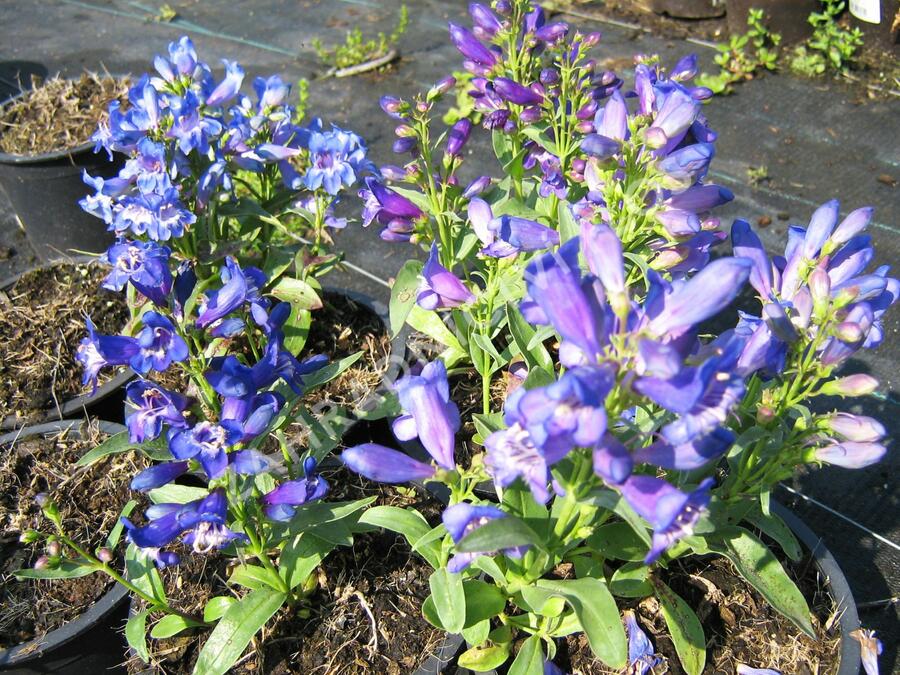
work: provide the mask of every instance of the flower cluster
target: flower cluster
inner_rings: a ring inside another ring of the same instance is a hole
[[[167,57],[158,55],[154,61],[155,75],[145,74],[130,88],[127,110],[114,101],[109,108],[109,120],[94,133],[95,149],[127,154],[128,158],[118,176],[107,180],[85,174],[85,182],[96,191],[81,201],[82,209],[104,220],[117,236],[168,242],[184,255],[196,255],[200,242],[239,237],[241,232],[229,232],[216,208],[250,194],[259,201],[258,208],[278,214],[290,205],[292,194],[302,190],[296,210],[320,236],[322,227],[340,225],[331,215],[340,193],[376,169],[367,158],[367,146],[357,134],[335,127],[327,129],[319,118],[304,126],[298,124],[298,111],[288,103],[291,87],[277,75],[253,80],[255,99],[241,93],[245,72],[239,64],[224,59],[225,77],[217,83],[209,66],[199,59],[189,37],[170,43]]]

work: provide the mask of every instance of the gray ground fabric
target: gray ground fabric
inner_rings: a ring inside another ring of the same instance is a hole
[[[867,100],[862,91],[834,81],[804,81],[782,74],[762,77],[741,85],[733,96],[715,99],[705,111],[720,136],[711,176],[734,191],[736,200],[720,213],[726,223],[739,216],[755,224],[763,216],[772,222],[761,232],[771,252],[782,249],[788,224],[805,224],[817,204],[838,197],[844,213],[865,204],[877,207],[871,231],[877,245],[879,264],[898,264],[898,188],[886,183],[884,177],[900,178],[900,99]],[[160,2],[121,0],[55,0],[39,3],[22,0],[0,2],[0,22],[5,34],[0,44],[0,96],[5,97],[15,90],[16,73],[43,70],[73,75],[85,68],[140,74],[149,68],[152,55],[164,51],[168,42],[186,33],[192,37],[201,57],[220,71],[219,58],[238,59],[251,77],[279,73],[288,79],[314,78],[324,71],[309,43],[316,36],[328,44],[341,40],[345,31],[358,24],[367,32],[391,32],[401,1],[349,0],[172,1],[179,18],[169,24],[154,21]],[[859,472],[830,468],[797,476],[788,486],[824,506],[814,504],[780,487],[776,497],[792,506],[823,539],[849,576],[864,626],[876,629],[885,645],[881,672],[894,672],[900,635],[897,606],[878,602],[897,597],[900,587],[900,510],[897,490],[900,456],[894,447],[881,464]],[[311,83],[310,113],[361,133],[377,163],[396,162],[390,152],[393,125],[377,106],[381,94],[412,95],[461,65],[461,58],[446,37],[447,20],[467,22],[465,1],[407,0],[411,24],[401,43],[402,58],[390,71],[348,79],[323,79]],[[711,69],[713,51],[699,46],[605,23],[571,19],[571,23],[604,33],[597,50],[598,58],[628,76],[632,53],[660,53],[667,64],[694,50]],[[875,374],[881,381],[880,391],[852,408],[879,417],[894,436],[900,417],[897,369],[899,310],[889,315],[882,347],[853,361],[847,369]],[[409,245],[383,243],[374,229],[364,230],[357,224],[338,234],[337,243],[352,264],[381,279],[388,280],[414,251]],[[30,266],[33,254],[18,227],[4,195],[0,194],[0,250],[12,248],[11,257],[0,256],[0,279]],[[352,270],[328,279],[386,300],[387,286]],[[749,167],[768,168],[769,179],[754,188],[747,179]],[[472,175],[497,171],[496,166],[471,167]],[[473,141],[469,153],[489,150],[484,141]]]

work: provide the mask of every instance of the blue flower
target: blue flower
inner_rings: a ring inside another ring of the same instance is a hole
[[[138,235],[146,234],[153,241],[165,241],[173,237],[177,238],[183,236],[186,228],[196,222],[196,216],[184,207],[177,189],[173,187],[161,194],[155,193],[144,193],[122,198],[121,205],[110,228],[121,234],[129,230]]]
[[[85,169],[82,175],[83,182],[95,190],[95,194],[86,196],[79,201],[80,207],[86,212],[103,220],[108,225],[112,223],[118,206],[115,201],[131,188],[131,183],[128,179],[120,177],[108,178],[90,176]]]
[[[457,307],[475,300],[475,296],[456,275],[439,263],[437,244],[435,241],[432,245],[431,251],[422,271],[422,280],[418,289],[416,301],[419,306],[427,310]]]
[[[479,198],[473,198],[468,205],[468,217],[474,231],[484,246],[481,251],[483,255],[500,258],[512,256],[520,252],[528,252],[546,249],[559,244],[559,234],[554,230],[531,220],[515,216],[504,215],[495,217],[489,204]]]
[[[158,306],[166,306],[173,283],[172,275],[169,267],[170,249],[152,242],[131,241],[123,240],[111,246],[100,259],[113,267],[102,283],[103,287],[110,290],[121,291],[127,282],[131,282],[135,289]]]
[[[223,401],[220,419],[236,423],[236,427],[240,432],[239,442],[245,443],[255,438],[267,430],[271,422],[282,408],[285,402],[283,397],[276,392],[263,392],[265,393],[241,397],[228,397]]]
[[[442,521],[455,544],[459,543],[464,537],[488,522],[492,520],[508,517],[506,513],[493,506],[481,506],[464,503],[459,503],[446,508],[442,515]],[[447,570],[452,573],[458,573],[464,570],[476,559],[482,555],[493,554],[494,550],[485,552],[457,553],[447,562]],[[528,548],[524,546],[503,549],[499,552],[513,558],[521,558]]]
[[[186,472],[189,467],[189,462],[185,461],[176,461],[157,464],[141,471],[135,476],[130,485],[131,489],[136,491],[145,492],[166,485]]]
[[[76,351],[76,360],[80,362],[84,370],[82,383],[85,387],[90,382],[93,388],[92,393],[96,391],[99,372],[103,367],[119,365],[128,365],[140,349],[136,339],[126,336],[110,336],[98,334],[95,326],[90,318],[86,318],[86,327],[88,331],[88,336],[82,339]]]
[[[142,316],[143,327],[136,338],[140,350],[132,358],[130,362],[132,369],[145,376],[151,369],[161,372],[165,370],[174,362],[180,362],[186,360],[189,354],[187,345],[183,338],[178,334],[176,328],[168,318],[154,311],[147,311]]]
[[[245,74],[243,68],[235,61],[230,61],[226,59],[222,59],[226,73],[224,80],[209,94],[205,101],[205,105],[210,106],[219,106],[231,100],[239,93],[243,79]]]
[[[213,479],[222,475],[228,466],[227,449],[239,441],[241,432],[233,422],[223,421],[220,425],[207,421],[200,421],[193,427],[181,430],[171,429],[168,434],[169,449],[174,457],[181,460],[194,459],[198,460],[209,478]]]
[[[147,380],[139,379],[127,385],[126,392],[127,401],[135,410],[126,417],[126,425],[129,431],[129,438],[132,443],[141,443],[157,438],[162,431],[164,425],[174,428],[187,428],[186,413],[190,403],[188,398],[175,392],[171,392]]]
[[[330,131],[321,131],[321,121],[315,120],[309,128],[310,132],[308,143],[310,165],[304,178],[305,185],[310,190],[317,190],[323,186],[327,193],[333,196],[338,194],[344,186],[351,187],[364,171],[375,172],[375,167],[366,157],[367,149],[362,139],[355,133],[333,126]]]
[[[123,179],[136,182],[138,188],[141,193],[148,193],[155,192],[161,194],[173,186],[167,165],[166,146],[145,137],[136,143],[136,155],[127,160],[119,175]]]
[[[628,639],[628,672],[632,675],[645,675],[653,668],[662,664],[664,659],[655,653],[653,646],[646,634],[638,625],[633,611],[627,609],[624,614]]]
[[[214,118],[200,112],[200,102],[192,91],[187,91],[181,99],[177,99],[171,107],[174,119],[168,134],[177,139],[180,151],[186,155],[195,150],[201,155],[207,155],[210,149],[210,141],[221,134],[223,128],[221,122]]]
[[[394,385],[404,414],[392,422],[392,429],[396,437],[401,440],[409,440],[418,437],[423,446],[440,466],[448,470],[454,470],[455,433],[460,429],[460,418],[458,406],[450,399],[446,368],[441,360],[435,360],[424,367],[420,375],[411,375],[398,380]]]
[[[425,480],[434,476],[435,472],[434,466],[414,459],[402,452],[374,443],[366,443],[345,449],[341,455],[341,461],[353,471],[371,480],[387,483],[402,483],[418,480]]]
[[[298,506],[323,498],[329,490],[329,485],[327,481],[316,473],[316,460],[310,456],[304,463],[304,478],[295,480],[285,481],[262,497],[262,502],[268,517],[277,521],[286,521],[292,518]]]
[[[526,430],[520,424],[516,423],[506,429],[494,432],[485,439],[485,466],[495,483],[503,487],[507,487],[520,477],[530,489],[535,500],[540,503],[546,503],[550,496],[548,485],[550,475],[548,459]]]
[[[255,267],[241,268],[235,258],[228,256],[220,272],[223,285],[220,289],[206,293],[200,300],[199,315],[196,323],[200,328],[205,328],[241,307],[246,303],[257,304],[266,304],[260,295],[260,290],[267,280],[267,276]]]

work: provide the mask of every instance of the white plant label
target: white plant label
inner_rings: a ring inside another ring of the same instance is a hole
[[[849,7],[850,12],[859,20],[875,24],[881,23],[880,0],[850,0]]]

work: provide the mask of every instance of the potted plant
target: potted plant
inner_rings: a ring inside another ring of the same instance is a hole
[[[81,180],[82,171],[87,170],[99,176],[107,177],[116,174],[122,163],[92,153],[91,133],[106,116],[107,107],[113,100],[119,105],[126,103],[127,79],[85,72],[75,80],[56,77],[43,82],[35,82],[33,88],[4,103],[0,111],[0,183],[39,258],[45,262],[66,254],[73,250],[99,252],[107,247],[111,238],[97,222],[85,216],[74,205],[87,191]]]
[[[448,347],[442,355],[396,385],[401,414],[392,425],[399,443],[418,438],[425,461],[380,444],[362,444],[343,451],[343,462],[369,479],[394,483],[421,480],[444,485],[451,499],[442,516],[443,529],[420,532],[410,511],[372,507],[363,517],[403,534],[412,542],[440,542],[424,616],[451,633],[462,631],[470,646],[459,663],[484,671],[510,661],[509,673],[539,673],[553,657],[568,658],[568,636],[576,636],[608,669],[662,661],[627,609],[646,598],[669,631],[669,664],[697,674],[718,656],[713,647],[707,656],[703,624],[676,581],[676,570],[699,560],[727,558],[730,583],[742,579],[794,632],[821,642],[827,631],[786,569],[796,541],[770,507],[771,489],[803,463],[864,467],[884,455],[883,426],[869,418],[838,412],[813,414],[805,405],[812,397],[865,395],[878,384],[868,375],[839,376],[838,369],[856,350],[881,342],[881,315],[896,300],[900,286],[886,268],[865,272],[872,251],[864,231],[872,210],[858,209],[840,221],[836,200],[817,209],[807,229],[793,227],[785,254],[770,261],[749,225],[737,220],[731,229],[733,256],[710,261],[709,248],[728,237],[706,212],[728,196],[704,180],[714,138],[699,110],[709,92],[687,84],[697,69],[685,58],[669,73],[651,57],[637,67],[633,95],[614,74],[594,76],[581,48],[590,41],[575,33],[558,55],[549,44],[572,31],[565,25],[546,26],[528,1],[472,8],[475,32],[451,24],[451,36],[477,74],[474,97],[505,130],[492,138],[506,174],[493,201],[468,199],[467,218],[459,212],[467,197],[434,169],[427,113],[436,90],[420,101],[383,100],[386,111],[401,118],[399,150],[416,152],[416,165],[404,173],[419,191],[369,183],[372,208],[389,238],[412,238],[435,244],[424,268],[409,262],[392,297],[392,310]],[[452,369],[469,361],[475,369],[461,372],[482,385],[482,412],[462,416],[451,394]],[[761,308],[737,315],[726,312],[748,280],[759,295]],[[541,157],[541,177],[528,176],[523,160],[530,152]],[[759,651],[747,668],[775,667],[775,655]],[[518,386],[501,378],[518,357]],[[458,441],[468,422],[475,432],[468,443]],[[816,657],[834,668],[837,659],[825,651]],[[781,561],[772,550],[776,541],[785,549]],[[584,105],[587,124],[573,122]],[[448,138],[468,135],[462,124]],[[493,494],[479,488],[492,480]]]
[[[120,514],[119,503],[125,504],[128,475],[148,465],[144,457],[108,457],[87,468],[71,470],[86,451],[122,430],[121,425],[93,420],[75,420],[34,426],[0,436],[2,500],[0,511],[4,561],[0,589],[5,616],[0,643],[0,671],[48,671],[73,674],[112,667],[122,661],[116,634],[118,616],[126,597],[126,592],[102,577],[82,578],[63,563],[53,568],[62,548],[54,537],[39,544],[32,528],[42,525],[41,504],[66,496],[52,517],[86,535],[82,542],[91,549],[120,550],[115,524]]]

